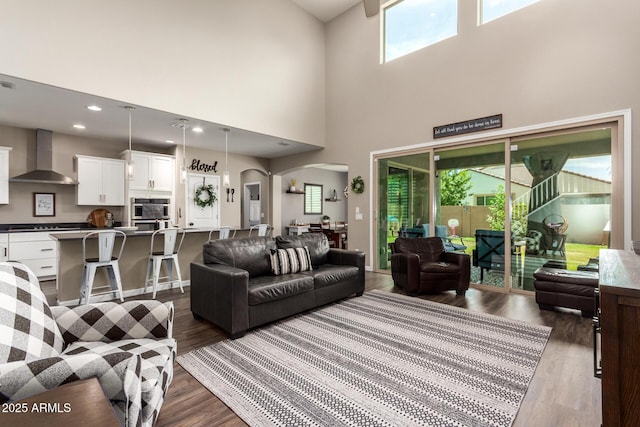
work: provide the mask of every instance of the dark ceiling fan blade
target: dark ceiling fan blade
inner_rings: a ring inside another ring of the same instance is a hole
[[[380,4],[379,0],[363,0],[363,3],[366,17],[372,17],[378,14],[380,9]]]

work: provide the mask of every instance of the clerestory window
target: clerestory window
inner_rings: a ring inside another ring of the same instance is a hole
[[[450,37],[457,35],[458,29],[457,8],[458,0],[401,0],[387,3],[383,8],[384,12],[382,21],[384,38],[383,43],[382,61],[387,62],[443,40]]]
[[[483,24],[496,19],[537,2],[538,0],[479,0],[479,9],[480,13],[479,18],[479,23]]]

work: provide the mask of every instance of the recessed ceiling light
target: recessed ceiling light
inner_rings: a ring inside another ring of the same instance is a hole
[[[191,129],[194,131],[192,132],[201,133],[203,132],[203,128],[202,128],[198,126]]]
[[[88,105],[87,108],[88,109],[92,111],[93,111],[97,112],[102,110],[102,108],[96,105]]]
[[[172,140],[165,140],[165,143],[173,144],[176,143]]]
[[[73,127],[77,129],[86,129],[86,127],[84,125],[80,124],[74,124]]]

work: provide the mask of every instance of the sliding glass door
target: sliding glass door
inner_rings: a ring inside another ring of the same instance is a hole
[[[421,153],[417,154],[378,159],[378,198],[377,215],[378,270],[390,270],[390,244],[400,235],[422,236],[424,228],[422,224],[429,222],[429,153]]]
[[[515,258],[511,272],[513,288],[533,291],[533,274],[537,268],[546,267],[574,270],[586,270],[597,271],[597,260],[600,249],[610,247],[612,181],[611,128],[608,127],[547,136],[511,139],[511,178],[514,197],[512,204],[511,227]]]
[[[507,249],[510,243],[505,240],[505,191],[509,191],[509,184],[505,180],[505,142],[501,141],[496,143],[474,145],[451,149],[436,150],[434,156],[436,168],[435,173],[435,204],[436,212],[433,224],[432,235],[443,238],[447,250],[467,253],[472,256],[471,282],[478,284],[501,288],[505,287],[505,264],[508,260]]]
[[[611,122],[574,128],[462,145],[426,148],[421,152],[390,157],[377,157],[377,250],[374,258],[376,271],[390,271],[390,244],[399,236],[413,237],[434,236],[442,238],[446,251],[464,252],[472,257],[471,283],[477,286],[529,292],[533,291],[534,271],[542,267],[576,270],[597,271],[599,249],[623,246],[624,176],[622,165],[623,144],[618,132],[619,123]]]

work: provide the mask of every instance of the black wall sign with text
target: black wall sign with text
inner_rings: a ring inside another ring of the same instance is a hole
[[[206,173],[211,172],[217,173],[217,166],[218,162],[216,161],[215,160],[213,164],[209,164],[205,163],[198,159],[192,159],[192,164],[187,168],[193,171],[204,172]]]
[[[498,114],[496,115],[450,124],[439,126],[433,128],[433,135],[434,139],[451,136],[486,130],[488,129],[501,128],[502,126],[502,114]]]

